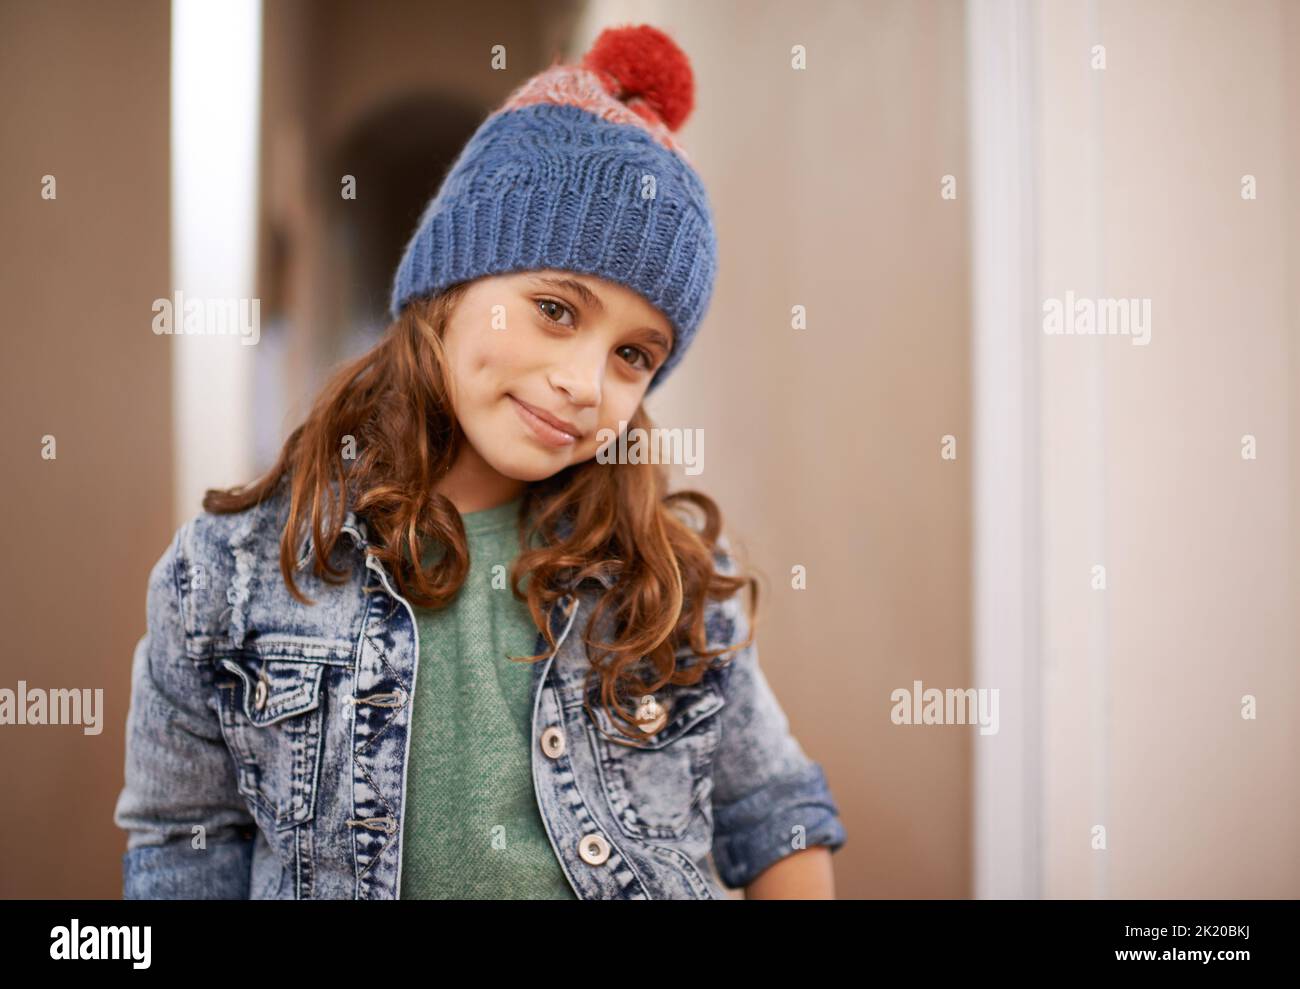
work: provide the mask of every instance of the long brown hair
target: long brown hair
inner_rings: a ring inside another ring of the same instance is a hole
[[[253,484],[206,491],[203,508],[215,514],[242,512],[289,485],[290,510],[280,541],[280,570],[290,594],[307,606],[316,603],[301,593],[294,579],[297,548],[309,523],[315,552],[314,574],[330,584],[344,583],[348,574],[329,565],[347,508],[365,517],[369,546],[411,605],[439,609],[454,599],[469,570],[468,545],[459,512],[434,486],[453,464],[465,438],[456,419],[442,341],[447,322],[467,285],[461,282],[440,294],[408,303],[371,350],[334,371],[305,420],[289,435],[273,468]],[[693,685],[703,678],[711,661],[747,647],[752,641],[759,586],[754,575],[718,573],[712,557],[722,526],[720,510],[709,496],[693,491],[669,492],[665,467],[649,463],[598,463],[594,458],[527,486],[520,511],[520,551],[511,568],[511,592],[526,605],[551,650],[520,660],[532,663],[546,658],[556,646],[546,615],[572,582],[600,574],[618,577],[600,598],[583,635],[592,674],[600,675],[600,700],[621,733],[637,737],[639,721],[623,714],[623,699],[652,693],[666,684]],[[717,650],[707,649],[705,599],[725,600],[748,586],[750,630],[745,642]],[[591,630],[607,619],[614,623],[613,641],[592,641]],[[445,548],[438,560],[425,569],[421,553],[429,544]],[[653,423],[640,406],[627,426],[649,429]],[[676,509],[689,505],[702,515],[693,527]],[[678,663],[677,652],[685,646],[702,662]]]

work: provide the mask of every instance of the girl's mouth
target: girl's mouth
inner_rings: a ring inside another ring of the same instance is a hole
[[[519,417],[537,439],[546,445],[555,448],[562,448],[576,443],[578,437],[552,425],[533,412],[531,407],[517,399],[512,395],[508,395]]]

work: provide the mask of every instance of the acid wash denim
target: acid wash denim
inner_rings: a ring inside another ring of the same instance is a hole
[[[309,536],[298,559],[298,586],[316,605],[304,606],[289,594],[278,571],[279,536],[288,511],[284,494],[236,515],[201,514],[181,527],[149,576],[146,632],[134,650],[124,785],[113,818],[129,835],[123,862],[125,898],[396,899],[400,894],[405,785],[418,651],[414,614],[379,561],[366,555],[365,520],[349,511],[330,562],[351,569],[349,582],[331,586],[307,571],[314,550]],[[767,867],[804,846],[842,847],[846,835],[821,766],[803,752],[761,670],[754,643],[691,687],[665,686],[655,696],[668,718],[655,733],[625,741],[593,698],[594,719],[583,709],[582,682],[588,665],[581,635],[602,585],[594,580],[568,587],[548,618],[559,648],[532,666],[532,769],[537,806],[562,869],[579,899],[710,899],[747,885]],[[724,602],[707,602],[706,627],[710,649],[744,640],[749,623],[739,594]],[[721,572],[736,573],[725,539],[714,553]],[[535,654],[548,648],[539,632]]]

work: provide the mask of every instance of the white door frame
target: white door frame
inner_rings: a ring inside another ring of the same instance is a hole
[[[999,689],[1000,725],[997,735],[974,735],[973,886],[976,898],[1038,898],[1042,896],[1043,747],[1040,609],[1041,565],[1039,478],[1038,247],[1036,4],[1030,0],[967,0],[966,37],[971,248],[972,354],[973,627],[975,686]]]

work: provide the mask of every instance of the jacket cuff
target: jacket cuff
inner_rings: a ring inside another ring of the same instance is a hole
[[[825,845],[834,853],[846,843],[846,833],[822,769],[818,763],[812,762],[796,776],[779,779],[728,805],[714,807],[714,829],[713,858],[720,877],[732,889],[746,887],[773,863],[806,847]],[[794,827],[803,827],[803,842],[796,848]]]
[[[187,839],[163,845],[141,845],[127,850],[123,856],[123,899],[249,899],[253,840],[236,839],[210,842],[205,849],[193,849]]]

